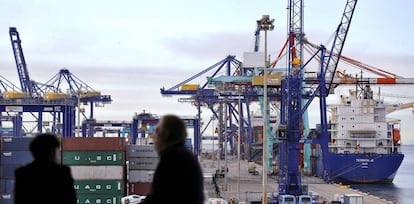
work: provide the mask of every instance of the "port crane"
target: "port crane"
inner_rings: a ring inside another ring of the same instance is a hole
[[[90,113],[89,117],[85,115],[83,111],[81,111],[85,119],[93,120],[94,116],[94,106],[97,106],[112,103],[111,95],[102,95],[101,92],[97,91],[90,86],[72,73],[67,69],[62,69],[44,84],[48,84],[45,87],[47,93],[51,92],[54,93],[62,93],[61,89],[62,90],[67,90],[67,93],[55,95],[56,98],[65,97],[75,97],[78,101],[80,103],[86,104],[90,103]]]
[[[19,90],[15,89],[7,91],[3,95],[2,102],[0,106],[1,115],[5,117],[13,116],[19,120],[13,123],[13,136],[19,136],[36,132],[50,131],[65,136],[72,135],[72,124],[71,119],[74,113],[73,108],[75,104],[74,100],[70,98],[66,98],[62,100],[45,100],[43,97],[45,96],[41,86],[47,86],[47,85],[36,82],[30,78],[22,48],[20,35],[15,27],[9,27],[9,34],[21,87]],[[52,115],[51,119],[45,119],[43,113],[48,113]],[[24,120],[26,115],[35,118],[30,120]]]
[[[20,120],[12,124],[16,131],[12,132],[14,136],[19,136],[23,134],[30,134],[34,132],[39,132],[48,131],[66,136],[75,136],[74,131],[76,108],[78,108],[78,112],[82,113],[87,122],[93,122],[93,107],[112,102],[110,95],[101,95],[101,93],[92,89],[92,88],[72,74],[67,69],[63,69],[53,78],[45,83],[34,82],[30,77],[21,43],[21,39],[19,33],[15,27],[9,27],[9,33],[12,47],[21,87],[19,90],[13,86],[2,93],[0,109],[3,118],[3,112],[8,117],[12,115]],[[91,108],[89,117],[85,116],[84,111],[79,110],[81,103],[86,104],[90,103]],[[29,120],[23,121],[24,113],[31,116],[34,120]],[[52,119],[46,119],[43,113],[49,113]],[[69,84],[66,88],[63,84],[65,81]],[[38,123],[25,126],[24,123]],[[62,92],[67,89],[69,92]]]
[[[247,157],[250,161],[258,152],[253,151],[252,144],[257,143],[253,137],[253,131],[251,122],[253,117],[250,108],[251,103],[259,101],[263,96],[263,91],[259,91],[261,83],[263,86],[263,78],[255,78],[255,73],[254,65],[243,64],[233,56],[230,55],[213,65],[205,69],[191,77],[167,89],[163,88],[160,89],[162,96],[168,96],[177,95],[186,96],[186,98],[179,98],[178,101],[183,102],[190,103],[197,107],[197,118],[201,120],[201,108],[204,107],[211,111],[214,119],[217,119],[219,125],[218,129],[219,137],[220,155],[225,156],[226,149],[228,142],[231,148],[230,153],[235,152],[236,144],[235,140],[239,136],[237,131],[240,130],[241,139],[240,141],[242,158]],[[268,94],[270,99],[274,101],[278,97],[276,91]],[[202,83],[198,84],[190,83],[204,77]],[[201,138],[207,126],[198,134]],[[278,86],[278,82],[277,84],[269,85],[269,89]],[[253,80],[257,84],[252,86]]]
[[[326,48],[322,45],[318,47],[318,51],[306,62],[304,62],[303,49],[304,40],[303,23],[303,0],[289,0],[289,22],[288,45],[288,69],[286,78],[282,82],[280,124],[278,132],[278,137],[280,141],[279,149],[279,167],[280,171],[279,184],[279,195],[293,195],[297,196],[306,193],[301,182],[301,174],[299,169],[300,143],[303,138],[303,115],[307,108],[315,97],[319,97],[320,104],[321,136],[313,142],[321,144],[324,161],[324,179],[329,180],[328,170],[329,168],[327,160],[328,154],[328,138],[326,108],[326,96],[335,89],[332,85],[339,59],[349,28],[357,1],[355,0],[348,0],[345,7],[340,24],[338,25],[332,47],[336,54],[326,53]],[[316,79],[312,81],[305,81],[304,73],[308,62],[317,56],[320,58],[320,69]]]
[[[234,147],[233,143],[235,134],[234,124],[237,123],[243,125],[242,142],[246,142],[248,138],[252,138],[245,135],[251,134],[248,119],[244,118],[250,118],[250,111],[248,106],[244,105],[242,109],[237,108],[239,103],[246,104],[250,98],[255,97],[255,92],[250,89],[246,89],[240,88],[245,84],[251,81],[250,77],[243,75],[243,70],[240,68],[242,63],[233,56],[230,55],[225,58],[187,79],[167,89],[163,88],[160,89],[162,95],[165,96],[177,95],[186,96],[186,98],[179,98],[179,102],[185,102],[193,104],[197,107],[197,119],[201,121],[202,106],[211,111],[215,119],[219,121],[220,126],[218,131],[220,135],[219,140],[222,151],[227,143],[233,144],[230,147]],[[205,78],[199,84],[190,83],[200,79]],[[198,136],[201,137],[207,127],[202,130],[200,129]],[[245,117],[239,117],[240,114],[248,116]],[[202,141],[198,137],[197,141]],[[196,147],[201,144],[195,144]],[[223,151],[220,155],[224,155]],[[231,149],[232,153],[235,150]]]

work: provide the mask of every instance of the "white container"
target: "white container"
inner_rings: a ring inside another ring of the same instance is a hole
[[[152,145],[128,145],[127,148],[127,157],[131,158],[134,157],[158,157],[158,155],[154,149],[154,146]]]
[[[359,194],[344,194],[344,204],[361,204],[365,203],[363,201],[363,196]]]
[[[131,170],[155,170],[158,163],[159,162],[159,158],[157,157],[138,157],[134,158],[129,158],[128,161],[128,169]]]
[[[154,171],[150,170],[129,170],[128,177],[128,182],[144,182],[142,183],[152,182],[154,174]]]
[[[70,166],[72,175],[75,180],[124,180],[124,166]]]
[[[344,203],[344,195],[342,194],[334,194],[334,201],[342,201],[340,202]]]

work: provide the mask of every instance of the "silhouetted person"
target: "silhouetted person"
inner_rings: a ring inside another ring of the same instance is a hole
[[[154,137],[154,147],[158,154],[160,159],[155,171],[153,180],[150,192],[142,203],[147,204],[177,203],[182,204],[204,204],[203,181],[202,171],[198,160],[190,150],[184,145],[187,137],[186,126],[183,120],[174,115],[164,115],[156,127]]]
[[[37,204],[77,204],[77,199],[74,187],[74,181],[69,167],[57,163],[57,152],[60,145],[58,138],[52,134],[38,134],[30,143],[29,148],[34,158],[34,161],[26,165],[15,170],[15,178],[14,201],[15,204],[26,204],[30,203]]]

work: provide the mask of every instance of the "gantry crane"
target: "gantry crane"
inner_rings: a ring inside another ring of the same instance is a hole
[[[20,120],[16,126],[15,136],[19,136],[23,134],[29,134],[35,132],[49,131],[66,136],[74,136],[75,114],[76,107],[78,109],[90,123],[94,122],[93,115],[93,110],[94,106],[103,105],[112,101],[110,95],[103,95],[99,92],[94,90],[85,83],[70,73],[68,69],[63,69],[55,76],[46,83],[41,83],[31,80],[27,67],[21,43],[21,39],[15,27],[10,27],[9,33],[21,86],[21,90],[13,88],[3,92],[1,100],[3,102],[0,106],[0,111],[9,115],[16,115]],[[24,127],[22,119],[24,112],[28,112],[35,119],[30,121],[38,123],[31,129]],[[80,111],[80,103],[86,104],[90,102],[90,115],[88,119],[85,115],[84,111]],[[51,114],[51,121],[45,121],[43,112]],[[11,109],[7,105],[13,104],[16,109]],[[68,83],[68,87],[63,87],[64,80]],[[25,133],[21,133],[21,129],[25,129]],[[64,93],[62,90],[68,90]],[[42,128],[45,126],[49,128]]]
[[[24,55],[20,36],[15,27],[9,27],[9,33],[13,52],[18,73],[21,89],[17,90],[8,91],[3,95],[2,102],[0,106],[0,111],[8,116],[14,116],[20,120],[18,122],[13,124],[15,130],[13,134],[15,136],[19,136],[36,132],[48,131],[65,136],[73,136],[74,112],[75,114],[74,108],[77,101],[72,98],[63,98],[59,100],[49,100],[43,91],[44,91],[43,87],[51,88],[48,85],[36,82],[30,78],[29,73]],[[50,119],[45,119],[43,112],[51,115]],[[24,120],[26,114],[27,115],[35,119]],[[7,104],[12,104],[15,109],[11,109]],[[38,123],[34,125],[23,125],[27,123]]]
[[[46,84],[45,89],[46,89],[45,93],[61,93],[61,90],[67,90],[67,95],[77,98],[78,102],[85,104],[90,103],[90,113],[89,117],[84,115],[85,119],[89,119],[93,120],[94,114],[94,107],[99,105],[108,104],[112,102],[111,95],[102,95],[101,92],[95,90],[90,86],[73,74],[67,69],[62,69],[44,84]]]
[[[233,144],[235,133],[233,124],[237,122],[242,125],[242,143],[246,141],[246,135],[251,133],[248,121],[243,116],[239,117],[241,115],[246,114],[249,119],[250,115],[249,107],[241,105],[243,109],[237,108],[239,104],[246,104],[255,93],[251,90],[239,88],[244,84],[250,82],[251,78],[244,76],[241,67],[241,62],[233,56],[229,55],[224,59],[207,68],[187,79],[168,89],[161,88],[161,95],[176,95],[189,96],[186,98],[180,98],[178,102],[189,102],[196,106],[198,112],[197,119],[201,121],[201,107],[205,107],[211,111],[214,117],[220,121],[219,132],[220,145],[222,150],[227,146],[227,143]],[[203,81],[198,84],[190,83],[204,77]],[[197,146],[199,146],[200,137],[195,140]],[[197,136],[201,137],[202,132],[199,129]],[[215,86],[213,89],[209,86]],[[238,76],[237,78],[232,76]]]

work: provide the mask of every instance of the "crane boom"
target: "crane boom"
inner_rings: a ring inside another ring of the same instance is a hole
[[[327,67],[325,76],[327,76],[329,81],[328,82],[328,93],[332,92],[331,91],[333,79],[334,79],[337,67],[345,41],[350,25],[355,8],[357,1],[358,0],[347,0],[347,3],[344,10],[341,21],[337,28],[335,38],[333,42],[331,51],[329,55],[326,59],[326,67]],[[337,54],[332,54],[335,53]]]
[[[23,54],[23,50],[21,44],[21,40],[18,32],[16,28],[14,27],[10,27],[9,29],[9,33],[13,50],[16,65],[18,73],[21,86],[21,90],[26,93],[31,97],[38,95],[36,90],[36,86],[34,82],[30,80],[29,74],[26,63],[25,58]]]

